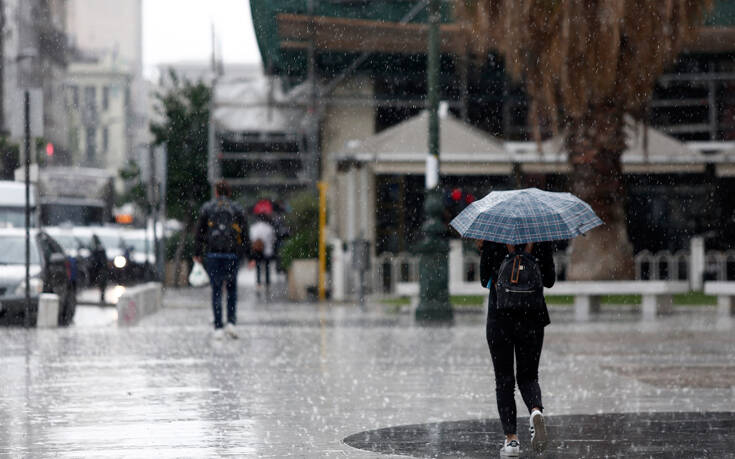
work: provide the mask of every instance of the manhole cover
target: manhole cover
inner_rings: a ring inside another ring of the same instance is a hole
[[[588,415],[548,416],[546,420],[551,442],[546,452],[540,456],[534,455],[530,447],[530,435],[527,430],[528,418],[519,418],[518,423],[522,457],[567,458],[681,458],[688,457],[735,458],[735,413],[722,412],[710,413],[635,413]],[[418,457],[497,457],[503,435],[499,419],[486,420],[474,420],[399,426],[358,433],[345,438],[344,442],[351,447],[384,454],[397,454]]]

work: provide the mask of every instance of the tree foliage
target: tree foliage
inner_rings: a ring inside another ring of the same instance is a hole
[[[140,168],[136,161],[130,160],[118,171],[118,175],[122,179],[126,186],[126,191],[119,195],[117,201],[117,205],[120,206],[126,203],[133,203],[147,215],[150,210],[150,205],[147,194],[146,185],[142,180]]]
[[[530,114],[535,140],[540,143],[540,125],[547,121],[556,133],[562,131],[571,169],[571,190],[590,204],[607,225],[573,241],[568,277],[572,279],[605,279],[630,278],[633,274],[632,246],[629,242],[624,207],[625,195],[621,158],[626,146],[624,126],[626,113],[637,119],[643,118],[657,78],[672,61],[695,32],[712,0],[455,0],[456,12],[469,40],[481,55],[492,49],[504,56],[506,67],[512,76],[524,82],[531,101]]]
[[[499,51],[505,58],[506,67],[515,78],[525,81],[528,93],[541,113],[546,112],[552,119],[564,121],[557,116],[582,119],[591,107],[610,104],[635,116],[641,115],[650,97],[656,79],[694,35],[705,13],[712,6],[712,0],[458,0],[456,10],[478,50],[484,53],[491,49]]]
[[[187,222],[195,221],[194,216],[202,204],[208,199],[210,192],[207,177],[208,129],[210,99],[212,94],[211,87],[200,81],[195,83],[180,79],[172,69],[169,75],[171,84],[166,90],[156,95],[158,106],[157,111],[161,118],[160,122],[150,123],[155,145],[165,145],[167,152],[167,180],[166,201],[169,216]]]
[[[305,191],[294,196],[290,201],[291,212],[287,216],[287,224],[291,231],[292,236],[286,241],[280,251],[281,263],[287,269],[295,259],[315,258],[318,254],[319,240],[319,211],[318,198],[313,192]]]

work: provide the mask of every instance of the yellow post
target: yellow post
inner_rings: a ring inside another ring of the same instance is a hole
[[[326,298],[326,225],[327,201],[327,197],[326,193],[327,189],[327,183],[322,181],[317,184],[319,191],[319,243],[318,252],[319,260],[318,283],[318,292],[319,300],[322,301]]]

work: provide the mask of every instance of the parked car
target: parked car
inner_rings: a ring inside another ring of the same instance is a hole
[[[118,284],[127,285],[154,280],[156,276],[154,266],[154,258],[152,243],[152,232],[141,229],[127,228],[112,226],[98,226],[94,227],[77,227],[73,228],[73,234],[84,243],[87,248],[91,246],[91,239],[93,235],[97,235],[105,249],[108,260],[109,280]]]
[[[142,229],[125,229],[122,234],[127,273],[127,277],[130,282],[146,282],[156,280],[155,261],[152,233]]]
[[[92,265],[91,252],[87,245],[76,232],[74,227],[68,226],[62,226],[60,227],[45,227],[44,231],[52,237],[63,248],[70,260],[71,264],[72,282],[77,290],[85,288],[91,285]]]
[[[69,259],[60,245],[45,232],[31,229],[30,252],[30,288],[31,292],[30,323],[35,325],[37,320],[39,295],[43,293],[56,293],[59,297],[59,325],[68,325],[72,322],[76,307],[76,293],[71,277],[71,265]],[[0,323],[20,325],[24,323],[25,305],[25,231],[21,229],[0,229]]]

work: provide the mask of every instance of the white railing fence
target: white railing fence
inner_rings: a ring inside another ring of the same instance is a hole
[[[636,280],[658,280],[685,281],[689,280],[690,253],[685,250],[671,252],[666,250],[654,253],[644,250],[634,256]],[[396,254],[386,253],[377,256],[373,265],[372,279],[373,293],[388,295],[395,293],[396,283],[405,283],[418,282],[418,274],[419,256],[404,252]],[[735,249],[723,252],[707,251],[705,255],[705,275],[708,280],[724,281],[730,279],[735,279]],[[461,251],[462,263],[461,280],[456,278],[456,282],[466,283],[479,282],[480,274],[480,256],[474,252],[463,250],[460,245],[452,244],[452,251]],[[558,279],[564,281],[569,258],[567,252],[557,252],[554,257]],[[450,254],[450,258],[460,256],[459,253]],[[450,272],[450,282],[453,277]]]

